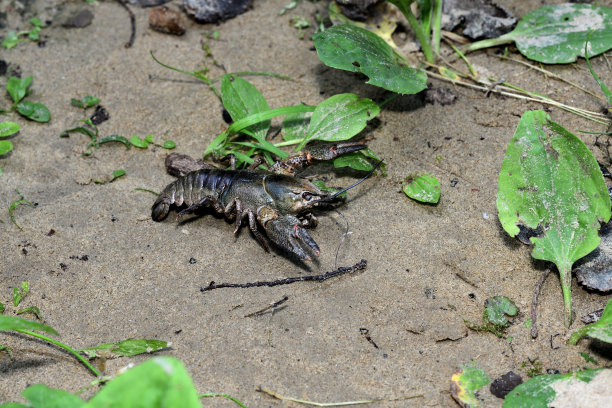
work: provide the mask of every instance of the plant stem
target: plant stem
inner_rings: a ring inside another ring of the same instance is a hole
[[[461,47],[463,52],[465,53],[485,48],[487,48],[511,43],[515,40],[509,35],[513,33],[511,32],[496,38],[483,40],[468,44],[464,47]]]
[[[221,397],[226,398],[232,401],[242,408],[248,408],[244,404],[234,397],[230,396],[229,394],[221,393],[213,393],[212,392],[208,393],[199,394],[197,398],[214,397]]]
[[[422,50],[427,61],[432,63],[435,61],[433,52],[431,46],[430,42],[420,23],[412,12],[410,6],[411,1],[407,0],[388,0],[393,4],[400,9],[408,21],[416,36],[421,45]]]
[[[99,371],[95,368],[82,356],[74,349],[65,344],[44,335],[34,332],[26,330],[16,329],[15,331],[35,337],[53,344],[71,353],[84,364],[87,368],[91,370],[93,374],[97,377],[101,375]]]
[[[572,311],[571,286],[571,269],[572,263],[560,263],[556,265],[558,270],[559,270],[564,302],[564,320],[565,326],[569,328],[571,325],[573,320]]]
[[[435,54],[439,54],[440,49],[441,31],[441,23],[443,0],[434,0],[433,24],[432,31],[432,42]]]

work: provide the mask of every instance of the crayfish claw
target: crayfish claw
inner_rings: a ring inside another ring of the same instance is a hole
[[[278,246],[294,254],[300,258],[306,260],[312,260],[311,256],[307,254],[307,250],[311,250],[319,256],[320,250],[317,244],[308,233],[301,225],[301,221],[297,218],[290,215],[276,217],[264,223],[264,228],[269,239]]]
[[[308,148],[309,149],[302,152],[307,157],[309,162],[316,161],[325,161],[334,159],[340,156],[358,151],[366,148],[367,146],[362,142],[340,142],[342,143],[328,144],[316,144]]]

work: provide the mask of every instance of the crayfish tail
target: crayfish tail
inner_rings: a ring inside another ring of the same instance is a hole
[[[152,219],[155,221],[160,221],[164,219],[167,215],[169,211],[170,205],[166,202],[163,200],[157,200],[152,207]]]

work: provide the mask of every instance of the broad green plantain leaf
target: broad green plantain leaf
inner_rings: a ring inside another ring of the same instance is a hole
[[[438,180],[434,176],[427,173],[415,173],[409,175],[405,180],[402,187],[405,194],[409,197],[417,201],[435,204],[438,203],[440,195],[440,185]]]
[[[85,402],[76,396],[64,390],[50,388],[42,384],[35,384],[25,389],[22,394],[26,399],[30,401],[32,407],[37,408],[80,408],[84,406]]]
[[[380,111],[379,106],[371,100],[367,98],[360,99],[356,94],[345,93],[347,94],[337,94],[321,102],[315,109],[311,117],[306,138],[298,147],[296,150],[300,150],[305,144],[312,140],[333,141],[337,141],[348,140],[364,129],[368,121],[377,116]]]
[[[94,358],[99,356],[99,351],[108,351],[120,357],[129,356],[133,356],[145,353],[151,353],[168,347],[172,344],[165,341],[144,339],[129,339],[114,343],[108,343],[83,349],[78,351],[85,353],[90,358]]]
[[[319,57],[324,64],[334,68],[361,73],[369,77],[368,83],[395,92],[403,94],[415,94],[426,88],[427,75],[423,72],[407,66],[406,62],[402,60],[384,40],[369,31],[351,24],[342,24],[330,28],[322,32],[313,35],[314,44]]]
[[[580,372],[564,374],[539,375],[516,387],[505,398],[502,408],[532,408],[565,407],[605,407],[612,399],[612,369],[588,369]]]
[[[607,304],[600,319],[598,321],[583,327],[572,334],[568,342],[571,345],[576,345],[580,338],[586,335],[608,343],[612,343],[612,299],[610,299]]]
[[[179,360],[169,357],[158,357],[149,360],[119,375],[102,388],[84,407],[89,408],[139,408],[162,407],[201,408],[193,383],[183,365]]]
[[[571,268],[574,262],[591,252],[599,245],[600,239],[597,233],[601,222],[606,222],[610,219],[611,205],[605,182],[596,160],[586,146],[574,135],[552,120],[544,112],[537,110],[524,113],[507,149],[499,179],[497,204],[499,220],[508,234],[513,237],[519,233],[519,224],[534,230],[542,230],[540,236],[530,238],[535,247],[532,252],[533,258],[555,262],[560,274],[565,306],[565,321],[568,328],[571,323]]]
[[[257,88],[241,77],[226,74],[222,76],[221,85],[222,101],[224,106],[234,121],[237,121],[253,114],[269,110],[269,107],[266,100],[257,89]],[[252,136],[259,140],[263,140],[267,134],[271,122],[267,120],[251,126],[243,131],[243,132]]]
[[[28,101],[22,101],[16,105],[16,109],[18,113],[31,120],[38,122],[44,123],[49,122],[50,118],[50,113],[47,107],[41,103],[35,103]]]
[[[495,39],[485,40],[474,43],[469,46],[467,50],[472,50],[514,42],[521,53],[528,58],[537,61],[550,64],[569,63],[576,61],[577,56],[585,57],[585,47],[589,33],[592,32],[588,50],[589,56],[596,56],[612,48],[612,8],[608,7],[585,4],[568,4],[543,6],[525,15],[513,31]]]
[[[451,379],[451,396],[463,407],[480,407],[480,402],[476,397],[475,392],[491,382],[487,374],[473,363],[463,365],[460,371],[454,374]]]
[[[312,112],[300,112],[286,115],[282,123],[282,136],[285,141],[300,139],[306,137]]]

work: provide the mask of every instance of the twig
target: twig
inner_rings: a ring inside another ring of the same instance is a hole
[[[294,402],[313,406],[324,407],[347,406],[352,405],[373,403],[378,400],[367,400],[351,401],[328,403],[323,403],[315,402],[288,397],[283,396],[277,393],[267,389],[260,386],[257,390],[258,392],[262,392],[272,397],[282,401],[290,401]]]
[[[358,263],[349,267],[341,267],[333,271],[318,275],[305,276],[288,278],[271,281],[260,281],[242,284],[236,283],[225,283],[217,284],[213,281],[207,287],[201,287],[201,292],[222,288],[245,288],[265,286],[269,287],[288,284],[305,281],[323,281],[336,276],[365,269],[367,265],[367,261],[363,259]]]
[[[542,275],[540,279],[535,288],[532,301],[531,310],[531,317],[532,321],[531,334],[532,338],[536,339],[538,335],[538,331],[536,323],[537,313],[537,307],[539,295],[542,287],[546,279],[552,270],[549,268],[547,268]]]
[[[264,308],[255,312],[246,315],[243,317],[251,317],[260,315],[271,309],[275,309],[276,308],[287,301],[289,296],[285,296],[280,300],[272,304],[271,304]]]
[[[130,19],[131,29],[131,33],[129,41],[123,46],[126,48],[131,48],[133,45],[135,40],[136,26],[135,17],[133,13],[129,7],[127,5],[124,0],[117,0],[120,5],[128,12]]]

